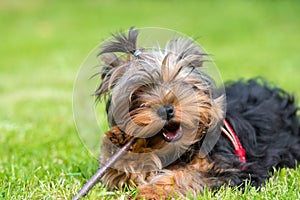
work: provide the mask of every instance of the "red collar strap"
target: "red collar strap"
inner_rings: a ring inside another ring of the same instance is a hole
[[[226,127],[222,127],[222,133],[226,135],[229,140],[230,140],[233,145],[235,150],[234,152],[239,158],[241,162],[246,163],[246,152],[244,148],[242,146],[236,134],[231,126],[225,118],[224,120],[224,126]]]

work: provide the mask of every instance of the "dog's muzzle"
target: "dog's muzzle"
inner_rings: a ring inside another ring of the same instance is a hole
[[[168,120],[168,121],[174,117],[175,115],[175,111],[173,106],[171,105],[168,105],[160,107],[157,111],[157,114],[164,120]]]
[[[182,128],[179,123],[172,121],[172,117],[173,119],[175,115],[175,110],[173,106],[171,105],[161,106],[157,111],[157,114],[163,119],[161,120],[166,120],[166,123],[162,130],[162,136],[165,141],[169,142],[173,142],[177,141],[183,136],[183,132]]]

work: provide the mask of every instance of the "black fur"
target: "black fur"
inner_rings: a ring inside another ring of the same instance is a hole
[[[251,79],[248,81],[240,81],[228,84],[226,88],[227,109],[227,113],[226,117],[232,126],[246,151],[247,164],[243,167],[237,156],[233,154],[233,146],[226,137],[222,134],[214,149],[210,153],[210,158],[216,161],[216,167],[223,169],[231,169],[235,168],[240,170],[236,172],[224,172],[212,175],[214,176],[230,180],[230,185],[239,185],[246,179],[250,178],[253,186],[259,186],[265,182],[273,168],[288,167],[294,167],[300,160],[300,132],[299,119],[297,116],[297,108],[293,97],[284,91],[275,87],[270,87],[263,79]],[[219,158],[222,157],[227,159]]]

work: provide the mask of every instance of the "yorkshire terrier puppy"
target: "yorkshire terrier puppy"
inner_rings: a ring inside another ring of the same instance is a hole
[[[138,188],[139,193],[138,198],[153,199],[166,199],[170,197],[176,197],[183,198],[188,194],[195,196],[200,193],[206,188],[215,189],[223,185],[242,186],[246,179],[250,180],[253,186],[260,186],[269,176],[269,172],[278,167],[294,167],[300,159],[300,131],[299,120],[297,116],[297,107],[292,96],[281,89],[269,86],[264,80],[260,79],[243,80],[227,84],[223,93],[214,88],[214,80],[202,70],[208,57],[192,39],[176,38],[172,39],[163,47],[154,47],[150,49],[137,47],[138,30],[131,28],[127,34],[121,33],[113,36],[113,40],[105,43],[99,55],[104,63],[100,72],[102,80],[96,92],[97,98],[106,100],[108,119],[111,128],[103,139],[101,149],[100,166],[104,165],[107,160],[121,147],[134,136],[134,142],[127,153],[121,158],[107,171],[101,180],[110,188],[121,188],[126,185]]]

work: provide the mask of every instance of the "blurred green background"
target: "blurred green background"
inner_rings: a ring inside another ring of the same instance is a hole
[[[200,37],[198,41],[213,57],[225,81],[256,76],[262,76],[300,97],[299,81],[300,67],[300,3],[296,1],[197,1],[155,0],[151,1],[125,0],[82,1],[36,0],[0,0],[0,161],[0,198],[9,199],[54,198],[70,198],[97,167],[97,161],[90,156],[78,138],[73,118],[72,107],[73,84],[81,64],[92,49],[112,33],[134,26],[138,28],[147,27],[160,27],[173,29],[193,37]]]

